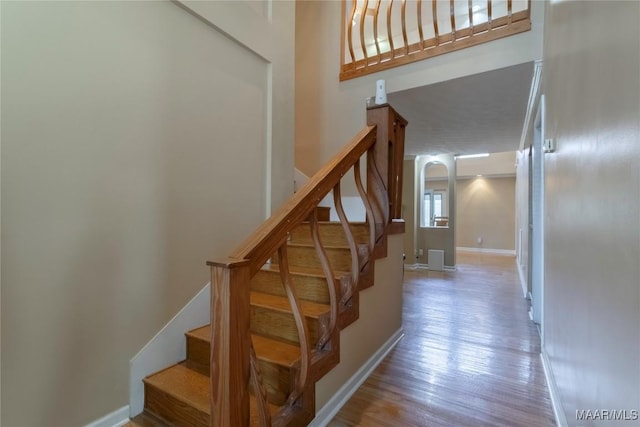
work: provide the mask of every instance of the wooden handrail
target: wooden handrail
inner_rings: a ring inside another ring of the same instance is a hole
[[[496,14],[496,6],[491,2],[496,0],[487,0],[485,8],[475,10],[474,2],[468,0],[466,6],[461,2],[454,0],[448,0],[448,7],[438,7],[438,0],[419,0],[411,1],[403,0],[400,6],[400,20],[391,17],[397,14],[394,10],[394,0],[387,0],[387,8],[382,8],[378,0],[374,9],[368,9],[368,0],[361,4],[356,0],[343,0],[343,15],[348,17],[342,25],[343,52],[348,47],[349,57],[342,56],[342,66],[340,72],[341,81],[366,75],[457,50],[473,46],[526,31],[531,29],[530,13],[531,1],[502,0],[506,5],[506,12]],[[431,2],[431,22],[423,19],[423,2]],[[378,20],[386,21],[386,36],[378,34]],[[359,16],[357,23],[360,31],[352,31],[352,24],[355,16]],[[438,16],[438,9],[443,11],[448,8],[447,16]],[[395,47],[394,37],[402,40],[403,44]],[[415,24],[408,25],[408,18],[415,16]],[[345,13],[347,3],[351,8],[350,14]],[[354,44],[362,47],[358,52],[353,49]]]
[[[310,372],[315,351],[322,351],[332,338],[337,327],[338,305],[345,304],[357,289],[360,273],[367,263],[386,251],[385,240],[387,229],[393,229],[394,220],[399,218],[401,209],[403,142],[406,121],[387,104],[367,109],[367,125],[329,162],[323,167],[271,217],[234,250],[228,259],[206,261],[211,268],[211,427],[245,426],[249,425],[249,383],[253,388],[261,426],[280,425],[295,408],[305,404],[305,393],[313,376]],[[267,397],[250,335],[250,280],[265,264],[269,259],[278,264],[282,283],[295,321],[301,351],[299,371],[280,416],[269,414]],[[296,296],[288,266],[287,241],[294,229],[309,218],[313,243],[329,287],[330,305],[330,322],[313,344],[300,303]],[[333,189],[335,202],[351,255],[351,270],[352,282],[339,298],[333,271],[319,236],[317,213],[318,204]],[[370,233],[368,259],[363,262],[341,205],[340,182],[352,167],[356,186],[365,206]],[[367,191],[363,186],[360,174],[360,161],[366,155],[367,162]]]
[[[362,130],[326,165],[315,174],[302,189],[297,192],[271,217],[262,224],[254,233],[232,252],[231,259],[249,259],[252,276],[257,272],[287,238],[288,234],[302,221],[306,219],[312,211],[324,197],[348,171],[357,160],[374,144],[376,135],[374,126],[367,126]],[[212,261],[208,261],[207,265],[212,265]]]

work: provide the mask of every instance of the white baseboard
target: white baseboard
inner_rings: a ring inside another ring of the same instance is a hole
[[[540,355],[547,384],[557,426],[560,427],[567,427],[568,423],[561,403],[559,393],[547,354],[545,349],[543,348]]]
[[[338,390],[334,396],[317,412],[315,417],[309,425],[311,427],[324,427],[332,420],[337,413],[348,400],[357,390],[400,340],[404,335],[403,329],[401,328],[393,334],[342,387]]]
[[[129,422],[129,405],[126,405],[99,419],[86,425],[85,427],[120,427]]]
[[[521,267],[519,263],[517,262],[516,261],[517,269],[523,293],[523,296],[526,300],[528,291],[527,288],[527,282],[525,278]]]
[[[429,270],[429,264],[416,263],[414,264],[404,264],[404,269],[407,270]],[[456,271],[456,267],[455,266],[451,266],[445,265],[444,268],[445,271]]]
[[[479,253],[485,253],[499,255],[504,255],[515,256],[516,254],[515,250],[494,249],[490,248],[466,247],[456,247],[456,251],[464,252]]]
[[[133,418],[144,410],[144,387],[142,381],[144,377],[184,360],[186,356],[186,343],[185,332],[210,323],[210,282],[203,289],[140,350],[130,361],[130,382],[129,393],[130,399],[129,416]]]

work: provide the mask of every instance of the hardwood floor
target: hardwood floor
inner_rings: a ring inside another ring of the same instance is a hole
[[[514,257],[458,253],[456,272],[442,272],[415,270],[405,272],[403,326],[406,335],[340,411],[329,426],[511,426],[538,427],[555,425],[552,409],[540,358],[540,340],[535,326],[528,317],[526,300],[522,296]]]

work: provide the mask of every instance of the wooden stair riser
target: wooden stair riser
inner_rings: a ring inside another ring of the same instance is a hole
[[[322,268],[317,252],[313,246],[305,245],[289,244],[287,248],[289,265],[293,268],[298,267],[320,269]],[[352,264],[351,257],[351,253],[348,247],[332,247],[326,246],[325,250],[328,259],[331,266],[334,271],[351,271]],[[365,245],[358,246],[358,256],[362,266],[367,258],[367,249]],[[272,262],[277,265],[277,257],[273,257]]]
[[[173,425],[187,426],[197,426],[208,427],[210,423],[210,415],[175,397],[171,394],[149,384],[145,384],[145,409],[154,415],[157,416]]]
[[[297,374],[297,368],[290,368],[273,363],[260,360],[258,364],[262,376],[263,384],[267,393],[267,397],[270,403],[280,406],[284,405],[291,391],[291,389],[294,379]]]
[[[327,279],[318,275],[298,274],[291,272],[292,283],[296,292],[297,297],[303,300],[311,301],[329,305],[330,301]],[[251,281],[251,287],[252,291],[262,292],[273,295],[286,296],[279,271],[267,270],[260,270]],[[339,297],[347,292],[351,282],[351,274],[345,274],[333,278],[337,284]]]
[[[206,341],[186,335],[187,356],[187,360],[191,362],[201,366],[208,373],[210,366],[210,342]]]
[[[257,334],[276,339],[284,340],[293,343],[299,343],[299,338],[293,315],[289,313],[271,309],[266,307],[254,306],[252,305],[250,309],[251,331]],[[315,344],[328,324],[328,314],[319,318],[305,316],[310,337],[310,343]]]
[[[332,246],[348,246],[348,242],[342,224],[338,222],[323,222],[319,224],[320,240],[323,245]],[[290,243],[299,243],[312,245],[313,241],[310,228],[309,223],[303,222],[290,234]],[[349,225],[356,242],[365,244],[369,242],[369,226],[364,223],[357,223]]]

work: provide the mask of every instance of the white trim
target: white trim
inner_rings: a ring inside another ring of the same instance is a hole
[[[567,427],[568,423],[564,412],[562,406],[557,386],[546,351],[543,346],[542,352],[540,354],[544,372],[549,392],[556,423],[557,427]]]
[[[527,287],[527,282],[525,278],[523,273],[522,268],[519,262],[516,262],[517,268],[518,273],[523,293],[523,296],[526,300],[528,294]]]
[[[403,329],[399,328],[367,361],[336,393],[316,414],[316,416],[309,425],[311,427],[323,427],[328,424],[342,407],[364,382],[387,355],[391,351],[404,335]]]
[[[430,269],[428,264],[418,263],[414,263],[416,264],[404,264],[404,269],[407,270],[428,270]],[[451,266],[445,265],[444,268],[445,271],[456,271],[456,267],[455,266]],[[434,271],[438,271],[440,270],[436,270]]]
[[[185,332],[210,323],[210,283],[207,283],[201,291],[190,301],[130,360],[129,415],[132,418],[141,413],[144,407],[144,393],[143,378],[149,375],[186,359],[186,343]]]
[[[129,416],[129,405],[126,405],[108,414],[101,418],[86,425],[85,427],[120,427],[130,421]]]
[[[537,111],[536,105],[538,101],[538,94],[540,89],[542,69],[543,60],[536,60],[534,63],[534,68],[530,93],[528,100],[526,113],[519,146],[519,150],[523,150],[526,142],[530,127],[531,127],[534,111]]]
[[[517,251],[513,250],[495,249],[489,248],[485,248],[463,247],[456,247],[456,250],[461,252],[482,253],[486,253],[498,255],[504,255],[515,256]]]

